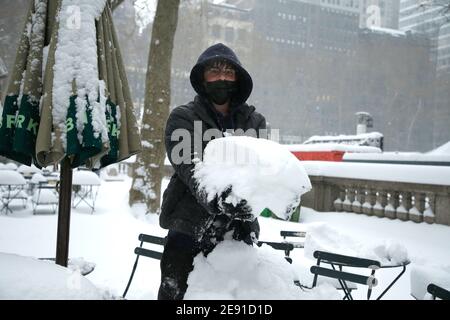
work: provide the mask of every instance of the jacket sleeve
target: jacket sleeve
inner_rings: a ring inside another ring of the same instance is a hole
[[[169,116],[166,126],[165,133],[165,145],[168,158],[176,173],[181,180],[188,188],[199,204],[203,206],[209,213],[214,214],[218,213],[217,204],[217,199],[207,202],[207,194],[198,190],[198,186],[197,182],[193,176],[194,175],[195,159],[198,158],[202,150],[202,139],[201,132],[195,132],[194,127],[194,121],[186,107],[182,106],[174,109]],[[193,142],[198,140],[198,146]]]
[[[268,138],[266,137],[260,137],[259,132],[259,130],[262,130],[267,129],[266,120],[264,116],[262,114],[258,113],[257,112],[256,118],[256,122],[257,124],[255,129],[257,130],[258,134],[258,138]]]

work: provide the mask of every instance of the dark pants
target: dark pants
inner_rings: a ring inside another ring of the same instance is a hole
[[[182,233],[174,231],[169,231],[160,264],[161,270],[161,283],[158,294],[158,300],[182,300],[187,289],[187,281],[189,273],[193,270],[193,260],[196,255],[201,252],[206,256],[213,250],[217,243],[223,241],[224,234],[229,230],[233,230],[233,239],[243,241],[250,245],[254,242],[252,235],[257,239],[259,235],[259,225],[257,220],[252,221],[230,220],[230,218],[224,215],[220,215],[214,218],[214,223],[206,230],[201,242],[197,242],[192,236]]]
[[[187,289],[187,279],[189,274],[193,269],[193,258],[200,252],[199,245],[191,236],[175,231],[169,231],[160,264],[161,268],[161,283],[158,294],[158,300],[182,300]]]

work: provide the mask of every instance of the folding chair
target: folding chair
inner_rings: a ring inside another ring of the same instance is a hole
[[[13,200],[22,200],[23,205],[22,205],[25,209],[26,205],[26,201],[28,200],[28,196],[21,186],[19,187],[9,186],[0,194],[0,198],[2,206],[1,211],[5,210],[6,215],[8,212],[13,213],[13,212],[10,207]]]
[[[314,274],[314,278],[312,288],[314,288],[317,284],[318,276],[328,277],[338,280],[340,287],[344,293],[344,300],[354,300],[351,293],[352,289],[347,282],[365,285],[368,285],[367,299],[369,300],[372,292],[372,288],[376,286],[379,283],[375,277],[375,271],[381,267],[380,261],[359,258],[321,251],[315,251],[313,255],[317,260],[317,265],[311,267],[310,271]],[[366,268],[371,270],[370,276],[366,276],[362,275],[343,271],[343,267]],[[320,263],[329,264],[333,269],[321,267]]]
[[[432,283],[427,286],[427,292],[431,294],[434,301],[437,297],[438,298],[442,300],[450,300],[450,291],[447,290],[443,288]]]
[[[130,277],[122,297],[125,298],[130,286],[132,281],[138,264],[139,258],[141,255],[147,257],[158,260],[161,260],[162,256],[162,252],[144,248],[143,247],[144,242],[147,243],[159,245],[164,246],[166,242],[166,238],[159,237],[145,234],[141,234],[138,236],[138,240],[141,241],[139,247],[135,248],[134,252],[136,255],[136,259],[134,264],[132,270]]]
[[[75,208],[82,202],[84,202],[91,210],[92,215],[95,210],[95,203],[98,192],[98,187],[94,192],[94,185],[74,185],[73,188],[74,193],[72,207]]]

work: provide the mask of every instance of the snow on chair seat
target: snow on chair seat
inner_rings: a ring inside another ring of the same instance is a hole
[[[51,206],[53,214],[54,213],[56,213],[56,204],[57,206],[59,200],[55,190],[53,187],[47,188],[42,187],[44,186],[39,186],[37,192],[33,195],[32,199],[33,209],[33,214],[35,214],[38,206]]]

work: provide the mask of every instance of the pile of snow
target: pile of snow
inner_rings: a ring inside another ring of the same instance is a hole
[[[34,184],[45,183],[47,182],[47,179],[40,173],[37,173],[33,174],[33,175],[30,181],[30,182]]]
[[[444,166],[411,165],[395,164],[382,164],[346,162],[315,161],[301,161],[308,174],[314,176],[320,176],[357,179],[367,180],[384,181],[425,184],[440,185],[450,185],[450,167]]]
[[[40,173],[41,171],[41,170],[37,168],[37,167],[33,165],[29,166],[25,165],[20,165],[16,171],[24,175],[31,175],[35,173]]]
[[[106,110],[105,83],[98,78],[98,59],[97,55],[96,20],[102,13],[105,6],[106,0],[79,0],[74,7],[74,1],[62,0],[59,16],[60,21],[58,33],[58,40],[55,55],[54,75],[52,97],[53,104],[52,113],[54,126],[59,127],[62,133],[62,140],[65,148],[66,141],[65,134],[69,99],[73,94],[72,86],[74,80],[77,89],[76,108],[76,127],[78,131],[78,138],[82,144],[82,134],[85,123],[85,117],[88,101],[92,111],[92,124],[96,136],[100,136],[103,142],[108,140],[105,110]],[[79,19],[73,19],[74,15]]]
[[[87,261],[84,258],[80,257],[79,258],[75,258],[69,259],[68,264],[68,268],[73,271],[77,271],[83,275],[87,274],[93,271],[96,265],[95,263]]]
[[[14,171],[18,169],[18,167],[15,163],[11,162],[4,164],[0,167],[1,170],[10,170]]]
[[[441,146],[427,153],[427,154],[436,155],[450,155],[450,141]]]
[[[293,266],[284,259],[283,255],[266,245],[259,247],[252,247],[243,242],[227,239],[221,243],[206,257],[201,253],[194,258],[194,270],[190,273],[188,280],[188,288],[184,298],[188,300],[207,300],[211,299],[224,300],[254,300],[277,299],[282,300],[305,299],[317,300],[326,299],[341,299],[335,288],[327,284],[318,286],[312,290],[304,291],[294,284],[294,280],[298,280]]]
[[[273,141],[242,136],[230,136],[223,138],[215,139],[209,143],[205,149],[203,161],[196,163],[194,176],[199,184],[199,189],[203,189],[211,200],[231,186],[233,190],[225,202],[237,204],[241,199],[245,199],[256,216],[266,208],[268,208],[279,217],[288,220],[292,211],[299,203],[301,195],[307,192],[312,188],[309,178],[300,161],[283,146]]]
[[[0,185],[23,185],[27,184],[25,179],[22,175],[15,171],[11,170],[0,170]]]
[[[395,241],[385,239],[381,242],[374,244],[360,243],[353,240],[352,238],[341,233],[324,223],[317,223],[309,225],[304,248],[306,257],[313,259],[313,253],[317,250],[375,260],[380,262],[382,266],[399,265],[410,260],[408,256],[407,249],[401,244]]]
[[[450,290],[450,265],[446,266],[433,267],[429,266],[416,265],[412,267],[410,276],[411,284],[411,295],[420,300],[427,299],[432,299],[431,295],[427,291],[427,286],[432,283],[441,287],[447,290]]]
[[[91,299],[103,299],[102,293],[88,280],[77,271],[73,271],[55,264],[54,262],[38,260],[38,259],[11,254],[0,253],[0,299],[47,299],[51,300],[56,299],[70,299],[74,300]]]
[[[75,185],[99,185],[101,184],[101,180],[98,176],[98,175],[91,171],[85,170],[80,170],[78,171],[74,171],[73,173],[73,177],[72,184]]]
[[[436,153],[404,152],[385,152],[381,153],[348,153],[344,155],[343,159],[344,161],[353,160],[374,160],[378,161],[401,162],[421,162],[419,161],[428,162],[437,162],[446,161],[450,162],[450,152],[446,154],[437,152]]]
[[[294,152],[309,152],[332,151],[339,151],[355,153],[382,153],[381,149],[377,147],[367,146],[352,145],[335,143],[318,143],[316,144],[300,144],[284,145],[289,151]]]
[[[42,189],[37,192],[34,193],[32,197],[32,201],[37,204],[58,204],[59,200],[59,198],[57,194],[53,191],[48,189]]]
[[[328,143],[338,143],[356,145],[377,145],[383,136],[380,132],[371,132],[369,133],[360,134],[354,135],[348,135],[326,136],[313,136],[303,143],[305,144]]]

